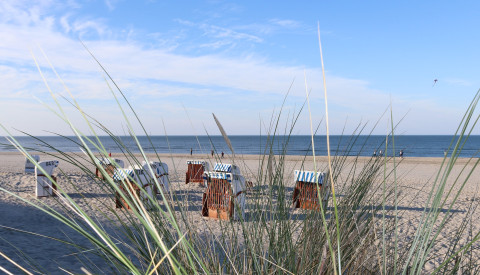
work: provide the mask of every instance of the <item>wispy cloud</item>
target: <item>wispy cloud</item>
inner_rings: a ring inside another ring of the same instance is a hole
[[[446,78],[445,81],[446,83],[454,85],[467,86],[473,86],[473,83],[471,81],[463,79],[457,78]]]
[[[100,37],[105,36],[106,33],[108,28],[102,24],[99,20],[75,20],[72,24],[72,30],[80,37],[82,37],[88,34],[91,34],[96,35]]]
[[[281,26],[281,27],[293,29],[301,27],[303,25],[299,22],[294,20],[282,19],[271,19],[270,22],[275,25]]]
[[[237,40],[260,43],[264,40],[261,37],[244,32],[240,32],[233,29],[205,23],[197,23],[186,20],[182,20],[178,19],[177,22],[181,24],[192,28],[196,28],[202,31],[202,34],[207,37],[218,39],[226,39],[234,41],[239,41]]]
[[[114,10],[115,8],[115,4],[119,1],[117,0],[104,0],[105,2],[105,4],[110,11]]]
[[[259,43],[263,41],[260,37],[246,33],[238,32],[234,30],[226,28],[213,25],[203,24],[199,27],[204,30],[205,34],[218,38],[223,38],[239,40],[244,40]]]
[[[63,15],[65,16],[61,16],[60,20],[60,24],[63,29],[63,30],[65,33],[69,33],[72,29],[71,25],[69,21],[69,16],[67,15]]]

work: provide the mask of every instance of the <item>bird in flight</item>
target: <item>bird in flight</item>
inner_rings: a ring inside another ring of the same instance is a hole
[[[436,82],[437,84],[438,79],[434,79],[434,83],[433,83],[432,87],[435,86]]]

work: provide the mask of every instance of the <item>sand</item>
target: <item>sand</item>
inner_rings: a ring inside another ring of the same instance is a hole
[[[103,259],[93,256],[89,257],[89,262],[82,262],[77,256],[78,251],[51,239],[56,238],[84,244],[87,250],[90,246],[85,239],[63,224],[20,199],[35,200],[35,180],[33,174],[24,174],[25,158],[18,153],[5,153],[0,153],[0,187],[12,193],[0,192],[0,252],[16,261],[30,270],[34,264],[46,273],[64,273],[60,267],[65,267],[74,272],[81,272],[83,266],[101,265]],[[413,233],[419,221],[431,188],[443,160],[442,158],[405,158],[396,160],[398,184],[401,201],[399,205],[399,231],[404,241],[413,237]],[[114,207],[112,196],[104,192],[76,167],[67,164],[59,155],[53,156],[41,155],[41,160],[60,160],[59,168],[67,175],[59,175],[59,183],[76,202],[100,221],[107,218],[95,214],[97,208]],[[162,161],[169,165],[172,191],[189,202],[189,209],[192,219],[202,228],[218,229],[218,221],[203,218],[200,213],[203,188],[196,184],[185,184],[186,161],[194,159],[215,162],[207,155],[160,155]],[[434,257],[427,264],[424,271],[427,273],[437,266],[457,227],[466,216],[469,207],[478,205],[477,199],[480,176],[476,170],[468,181],[453,208],[451,218],[444,231],[440,234],[438,243],[433,250]],[[236,162],[247,180],[254,180],[263,158],[255,155],[236,156]],[[287,156],[285,162],[285,179],[294,187],[293,170],[300,168],[304,160],[304,169],[308,170],[313,169],[312,157]],[[473,166],[468,159],[458,159],[446,186],[450,186],[465,165],[470,170]],[[0,257],[0,267],[17,274],[19,270],[4,257]],[[58,198],[41,198],[39,202],[58,209]],[[326,157],[317,157],[318,168],[325,171],[327,167]],[[469,224],[473,233],[480,231],[480,223]],[[23,251],[32,261],[23,261],[19,251]],[[480,217],[480,213],[473,213],[472,220],[477,221]],[[349,157],[346,167],[350,167],[355,158]],[[358,162],[360,166],[370,158],[360,158]],[[230,155],[221,160],[225,163],[231,163]],[[391,159],[386,166],[388,171],[394,165]],[[67,181],[75,183],[80,189],[75,190]],[[441,212],[445,212],[450,205],[446,205]],[[121,155],[115,154],[112,156],[124,159]],[[27,231],[37,235],[28,234],[20,231]],[[342,174],[340,181],[348,176]],[[80,155],[71,153],[72,158]],[[86,167],[95,168],[91,165],[86,163]],[[394,202],[387,202],[387,205],[392,206]],[[388,181],[393,181],[393,177],[389,176]],[[108,273],[116,271],[103,270]],[[338,183],[339,186],[348,183]]]

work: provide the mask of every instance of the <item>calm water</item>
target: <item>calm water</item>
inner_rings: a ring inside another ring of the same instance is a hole
[[[198,136],[169,136],[167,141],[166,136],[151,136],[152,143],[149,142],[147,137],[138,137],[141,144],[146,152],[171,153],[189,153],[191,147],[194,153],[209,153],[211,149],[229,154],[229,150],[222,136]],[[401,148],[404,152],[404,156],[427,157],[442,157],[452,140],[453,136],[431,136],[423,135],[419,136],[405,135],[395,137],[395,146],[397,154]],[[371,156],[374,151],[385,150],[385,136],[360,136],[353,142],[351,136],[330,136],[331,154]],[[39,137],[41,141],[28,137],[17,137],[21,144],[31,150],[53,151],[47,146],[49,145],[65,152],[80,152],[80,146],[74,142],[77,138],[71,137]],[[275,154],[281,154],[284,148],[287,155],[312,155],[310,136],[292,136],[288,137],[276,137],[273,141],[273,150]],[[264,136],[229,136],[236,154],[264,154],[268,138]],[[480,136],[471,136],[464,146],[461,156],[468,157],[477,155],[480,148]],[[316,155],[326,155],[326,136],[315,136],[315,143]],[[101,137],[101,141],[110,152],[120,152],[119,146],[109,137]],[[139,151],[131,137],[119,137],[124,144],[133,151]],[[0,151],[15,151],[15,149],[8,145],[6,139],[1,139]],[[391,155],[391,145],[387,155]]]

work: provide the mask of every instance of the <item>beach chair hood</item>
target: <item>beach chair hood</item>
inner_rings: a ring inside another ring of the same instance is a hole
[[[35,173],[35,164],[31,162],[29,158],[26,158],[25,169],[25,173]],[[32,158],[38,163],[40,160],[40,156],[38,155],[31,155]]]
[[[312,171],[305,171],[295,170],[295,181],[297,181],[313,183],[323,184],[325,176],[325,173],[323,172],[318,172],[316,173]]]

